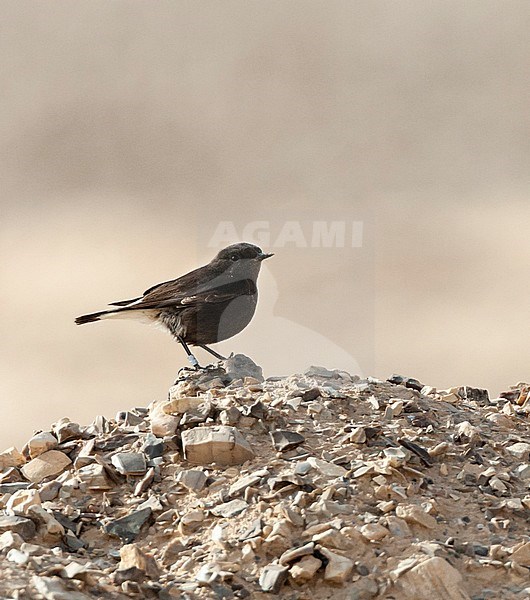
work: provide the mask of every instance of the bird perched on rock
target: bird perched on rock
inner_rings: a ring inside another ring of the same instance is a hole
[[[81,316],[74,320],[79,325],[110,318],[133,318],[161,325],[168,330],[183,347],[193,368],[201,368],[188,345],[201,347],[220,360],[225,358],[206,345],[228,339],[243,330],[251,320],[256,308],[258,296],[257,281],[262,261],[272,256],[253,244],[243,242],[231,245],[219,252],[210,263],[173,280],[158,284],[146,290],[142,296],[129,300],[110,303],[113,308]]]

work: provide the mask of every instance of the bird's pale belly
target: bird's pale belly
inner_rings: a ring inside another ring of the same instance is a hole
[[[168,309],[161,311],[158,318],[169,330],[173,335],[182,337],[190,345],[210,344],[225,340],[241,332],[250,322],[254,314],[257,303],[257,294],[243,295],[227,303],[203,303],[197,306],[193,306],[183,309]]]

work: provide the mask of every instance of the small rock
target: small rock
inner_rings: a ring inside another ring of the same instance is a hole
[[[311,580],[322,565],[322,561],[314,556],[305,556],[305,557],[289,569],[289,574],[295,582],[301,584]]]
[[[226,380],[231,381],[238,379],[243,379],[246,377],[251,377],[260,382],[264,381],[262,368],[249,358],[242,354],[236,354],[221,362],[222,366],[226,372]]]
[[[484,389],[474,388],[468,386],[464,386],[458,389],[458,394],[462,399],[475,402],[481,405],[489,405],[489,395],[488,390]]]
[[[11,548],[8,552],[6,556],[7,560],[21,566],[25,564],[29,561],[29,555],[22,551],[15,548]]]
[[[188,470],[184,470],[179,472],[176,477],[176,482],[181,484],[189,490],[199,492],[204,489],[207,480],[207,476],[203,471],[195,469],[190,469]]]
[[[34,489],[29,489],[25,490],[19,490],[12,495],[7,502],[6,509],[7,514],[13,515],[18,514],[23,515],[27,514],[28,508],[33,505],[41,506],[41,499],[38,490]]]
[[[262,469],[239,479],[229,488],[229,496],[234,497],[242,493],[249,487],[253,486],[261,481],[262,477],[266,477],[271,473],[266,469]]]
[[[303,373],[308,377],[317,377],[324,378],[328,379],[336,377],[336,372],[321,366],[311,366]]]
[[[79,478],[87,487],[87,489],[98,490],[110,490],[113,484],[108,477],[104,466],[96,463],[79,468],[76,474]]]
[[[313,554],[315,546],[314,542],[310,542],[302,546],[288,550],[281,555],[279,561],[280,564],[287,564],[305,556]]]
[[[262,571],[259,580],[259,584],[262,590],[269,593],[278,594],[280,591],[282,584],[287,580],[289,567],[276,564],[268,564]]]
[[[56,437],[50,432],[42,432],[33,436],[28,442],[26,446],[30,457],[32,459],[49,450],[54,449],[58,445],[58,441]]]
[[[147,467],[144,453],[134,452],[121,452],[123,453],[118,453],[112,456],[111,462],[119,473],[123,475],[142,475],[146,472]]]
[[[462,577],[459,572],[441,557],[432,557],[409,570],[402,576],[398,580],[395,586],[402,590],[406,593],[406,597],[415,600],[469,600],[469,596],[463,588],[462,581]]]
[[[319,552],[324,555],[328,562],[324,574],[324,580],[330,583],[342,584],[349,578],[353,570],[354,562],[347,558],[333,552],[324,547],[318,547]]]
[[[217,506],[211,509],[210,512],[216,516],[220,516],[225,518],[229,518],[234,516],[242,512],[248,508],[248,503],[239,499],[235,499]]]
[[[62,580],[58,577],[43,577],[34,575],[32,579],[32,584],[45,600],[90,600],[90,597],[81,592],[68,588]]]
[[[528,461],[530,450],[530,444],[523,442],[519,442],[507,447],[506,450],[508,452],[513,456],[520,460],[524,461]]]
[[[77,439],[81,437],[82,434],[78,423],[72,422],[67,418],[64,418],[59,421],[53,426],[53,431],[60,444],[61,443],[73,439]]]
[[[135,544],[125,544],[120,549],[120,556],[121,560],[118,566],[118,570],[126,570],[134,567],[146,573],[149,577],[154,579],[160,577],[160,571],[155,560],[152,556],[145,553]]]
[[[370,541],[380,541],[390,533],[387,528],[377,523],[370,523],[372,524],[367,524],[361,527],[360,531],[363,536]]]
[[[49,450],[35,458],[21,468],[22,473],[26,479],[34,483],[40,483],[43,479],[60,474],[71,464],[71,460],[64,453],[57,450]]]
[[[198,409],[208,401],[203,397],[192,396],[190,397],[180,396],[180,390],[179,386],[175,386],[169,389],[169,400],[162,404],[161,408],[164,413],[172,415],[184,415],[185,413],[192,412]]]
[[[116,519],[105,525],[104,529],[109,534],[120,538],[126,543],[131,543],[136,538],[144,524],[150,519],[152,512],[152,508],[146,508],[141,510],[133,511],[127,516]]]
[[[155,476],[155,468],[151,467],[147,472],[143,478],[136,484],[134,492],[134,496],[140,496],[150,487],[154,480]]]
[[[65,532],[64,528],[52,514],[51,514],[41,506],[37,505],[32,505],[27,509],[28,515],[32,520],[40,524],[39,533],[43,535],[49,542],[55,542],[57,538],[63,536]]]
[[[419,506],[410,504],[408,505],[399,504],[396,508],[395,512],[397,517],[402,519],[409,523],[418,524],[424,527],[431,529],[436,526],[436,519],[427,513]]]
[[[162,438],[175,435],[175,434],[180,423],[180,417],[166,414],[162,412],[155,412],[150,415],[150,428],[153,435]]]
[[[8,530],[3,532],[0,536],[0,551],[2,550],[9,549],[15,547],[19,548],[24,542],[24,539],[18,534]]]
[[[364,444],[367,439],[366,432],[364,427],[356,427],[350,433],[348,438],[351,443],[360,444]]]
[[[22,478],[18,469],[14,467],[9,467],[0,473],[0,486],[7,483],[21,482]]]
[[[391,447],[389,448],[384,448],[383,452],[386,458],[386,464],[394,468],[397,468],[405,465],[408,459],[409,455],[404,449]]]
[[[323,475],[329,477],[341,477],[347,475],[347,470],[340,466],[314,457],[309,457],[307,461],[311,466],[319,471]]]
[[[511,555],[511,559],[520,565],[525,567],[530,568],[530,541],[519,546]]]
[[[219,415],[219,420],[222,425],[232,426],[236,425],[241,417],[241,411],[236,407],[233,406],[221,411]]]
[[[145,420],[141,417],[129,411],[119,411],[116,416],[116,422],[123,426],[128,427],[133,427],[141,423]]]
[[[184,456],[190,463],[206,465],[214,463],[225,466],[241,464],[255,457],[250,445],[236,428],[225,426],[216,427],[198,427],[182,432],[182,439]]]
[[[388,515],[385,520],[388,528],[391,534],[396,537],[407,537],[411,536],[411,531],[407,523],[404,519],[392,515]]]
[[[425,386],[416,379],[402,376],[401,375],[393,374],[387,381],[395,385],[402,385],[408,388],[413,389],[417,391],[421,391]]]
[[[10,531],[19,535],[26,541],[30,540],[35,536],[36,528],[32,520],[24,517],[14,516],[0,516],[0,532]]]
[[[145,441],[142,447],[142,451],[146,456],[150,460],[163,456],[164,448],[164,444],[163,439],[157,437],[150,432],[146,437]]]
[[[0,453],[0,471],[12,467],[19,467],[25,463],[25,459],[22,453],[20,453],[15,447],[11,447]]]
[[[282,430],[277,430],[270,433],[275,449],[281,452],[286,452],[294,449],[305,442],[305,438],[301,435],[297,433],[292,431]]]

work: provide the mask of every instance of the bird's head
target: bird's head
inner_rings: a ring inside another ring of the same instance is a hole
[[[222,264],[231,275],[239,277],[257,277],[263,260],[272,256],[272,253],[265,253],[257,246],[246,242],[242,242],[228,246],[219,252],[213,260]]]

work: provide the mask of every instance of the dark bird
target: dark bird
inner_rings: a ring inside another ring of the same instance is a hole
[[[225,358],[206,346],[227,339],[240,332],[249,324],[255,312],[258,296],[257,281],[262,261],[274,255],[265,253],[258,247],[249,243],[236,243],[220,251],[210,263],[173,280],[158,284],[146,290],[142,296],[129,300],[109,303],[115,308],[80,316],[74,320],[78,325],[111,318],[133,318],[161,325],[168,330],[183,347],[191,364],[196,368],[201,368],[188,345],[201,347],[220,360]]]

